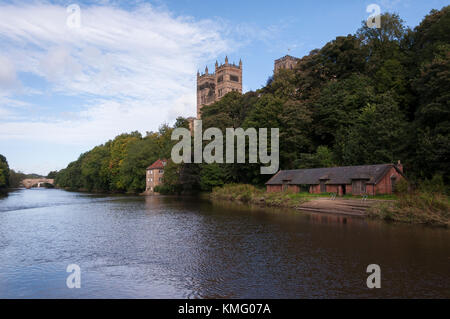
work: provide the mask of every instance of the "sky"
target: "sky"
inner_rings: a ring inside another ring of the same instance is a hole
[[[227,55],[231,63],[243,60],[243,87],[246,91],[260,89],[272,73],[274,60],[288,54],[301,57],[339,36],[353,34],[370,15],[366,10],[369,4],[379,4],[381,12],[397,12],[409,27],[415,27],[431,9],[440,9],[450,2],[438,0],[339,0],[291,0],[263,1],[243,0],[214,1],[202,0],[106,1],[0,1],[0,153],[6,157],[12,169],[28,173],[46,174],[50,171],[64,168],[82,153],[123,133],[137,130],[144,134],[148,131],[155,131],[164,123],[172,125],[178,116],[196,116],[196,70],[204,71],[206,65],[213,71],[215,61],[223,62]]]

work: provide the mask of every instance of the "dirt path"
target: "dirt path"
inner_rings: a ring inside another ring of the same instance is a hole
[[[334,199],[328,198],[318,198],[309,201],[305,203],[298,206],[297,209],[305,211],[321,212],[325,213],[340,214],[358,216],[366,216],[368,208],[377,203],[381,202],[381,200],[366,200],[364,201],[360,199],[342,199],[338,198]]]

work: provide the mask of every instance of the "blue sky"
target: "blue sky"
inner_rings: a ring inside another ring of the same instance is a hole
[[[226,55],[236,63],[242,58],[244,91],[257,89],[263,86],[273,69],[273,60],[288,54],[301,57],[338,36],[354,33],[368,16],[365,8],[372,3],[378,4],[383,12],[387,11],[399,13],[408,26],[415,27],[430,10],[448,5],[448,1],[389,0],[373,1],[348,0],[334,1],[260,1],[246,0],[236,1],[176,0],[138,1],[0,1],[0,153],[6,156],[12,169],[45,174],[52,170],[63,168],[82,153],[122,133],[137,130],[143,133],[157,129],[163,123],[172,124],[177,115],[190,116],[195,114],[195,77],[197,69],[204,70],[205,64],[212,70],[215,60],[223,61]],[[80,6],[80,24],[75,26],[67,22],[72,16],[67,7],[74,3]]]

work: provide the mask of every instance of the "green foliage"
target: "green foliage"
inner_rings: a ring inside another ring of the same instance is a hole
[[[402,178],[395,184],[395,193],[398,194],[403,194],[407,193],[410,189],[410,186],[407,180]]]
[[[183,165],[174,163],[173,161],[169,160],[164,170],[164,184],[159,186],[155,187],[155,191],[164,194],[180,194],[184,192],[183,185],[181,178],[183,170]]]
[[[369,212],[369,216],[386,220],[387,221],[392,221],[435,226],[450,227],[450,202],[449,197],[438,193],[422,191],[417,191],[400,195],[397,201],[390,203],[382,203],[371,208]]]
[[[10,186],[9,184],[10,172],[9,166],[7,161],[5,157],[4,156],[0,154],[0,191],[4,190]]]
[[[377,97],[377,102],[370,104],[359,110],[359,115],[348,128],[341,128],[338,133],[335,148],[336,154],[341,164],[348,165],[355,165],[385,163],[394,163],[397,159],[402,157],[402,150],[406,136],[407,130],[406,131],[407,124],[398,108],[394,99],[389,94],[384,94]]]
[[[58,173],[57,171],[51,171],[51,173],[50,171],[46,177],[49,179],[53,179],[56,178],[56,177]]]
[[[211,164],[207,164],[203,165],[201,172],[200,183],[201,189],[205,191],[211,191],[214,187],[223,186],[226,181],[226,173],[224,168],[220,164],[215,163]]]
[[[430,179],[426,179],[421,182],[419,186],[420,191],[424,193],[430,193],[445,194],[449,195],[449,189],[445,184],[443,179],[443,175],[436,174]]]
[[[366,106],[373,101],[375,97],[374,90],[368,77],[363,75],[353,75],[348,78],[340,81],[330,81],[322,87],[320,97],[315,101],[314,110],[315,135],[318,142],[330,146],[334,144],[339,128],[347,128],[356,121],[361,110]]]
[[[326,146],[319,146],[314,154],[310,154],[306,153],[301,154],[299,162],[296,166],[299,168],[310,168],[331,167],[336,166],[333,152]]]
[[[19,188],[21,185],[22,180],[27,179],[43,178],[43,176],[36,174],[26,174],[19,171],[16,172],[15,170],[11,169],[10,168],[9,185],[12,188]],[[50,178],[55,178],[53,177],[47,177]]]
[[[277,207],[294,208],[307,201],[311,198],[307,196],[301,196],[301,194],[295,194],[287,191],[285,192],[280,192],[268,193],[263,190],[265,189],[258,188],[252,185],[244,184],[227,184],[222,187],[215,187],[211,194],[211,198],[214,199],[232,201],[238,201],[252,204]]]
[[[172,146],[171,135],[172,129],[166,125],[162,125],[158,132],[150,132],[144,137],[138,132],[133,132],[129,134],[122,134],[118,136],[113,140],[94,148],[90,151],[81,155],[78,160],[69,164],[67,168],[58,172],[56,176],[56,184],[60,187],[77,190],[83,190],[103,192],[123,192],[138,193],[145,190],[145,176],[146,168],[159,158],[169,158]]]
[[[165,184],[161,185],[157,185],[154,189],[155,192],[163,195],[167,195],[174,194],[174,190],[169,186]]]

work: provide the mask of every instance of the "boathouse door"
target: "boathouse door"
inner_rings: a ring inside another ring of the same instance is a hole
[[[352,183],[352,195],[360,195],[365,193],[366,191],[366,185],[364,180],[353,180]]]
[[[392,176],[390,177],[391,183],[391,193],[394,193],[395,192],[396,180],[396,176]]]
[[[325,180],[321,180],[320,183],[320,191],[321,193],[325,193],[326,191],[326,187]]]

